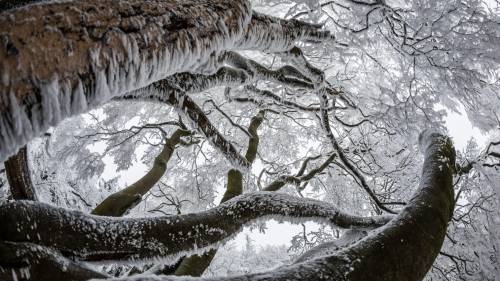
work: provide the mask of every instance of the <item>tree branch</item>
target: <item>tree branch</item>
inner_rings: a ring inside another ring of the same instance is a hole
[[[294,176],[286,175],[288,176],[282,176],[278,179],[267,185],[263,190],[266,191],[277,191],[286,184],[293,184],[298,185],[303,182],[309,181],[311,179],[319,173],[323,171],[330,165],[337,155],[333,152],[320,166],[310,171],[306,174],[302,175],[303,171],[302,169]],[[309,158],[304,161],[304,166],[308,161]]]
[[[108,0],[90,0],[72,3],[66,2],[43,2],[15,9],[7,9],[0,14],[0,54],[2,78],[0,85],[0,161],[4,160],[21,146],[51,126],[55,126],[64,118],[75,115],[108,101],[114,97],[146,86],[154,82],[174,74],[189,71],[195,73],[214,72],[218,67],[218,57],[222,51],[233,50],[288,51],[296,41],[320,42],[331,38],[329,32],[321,30],[321,26],[294,20],[283,20],[252,12],[249,1],[243,0],[228,1],[222,0],[212,0],[201,3],[197,1],[159,0],[148,1],[130,0],[123,2]],[[44,22],[18,21],[19,18],[43,19]]]
[[[109,276],[94,270],[87,266],[83,263],[74,261],[63,256],[59,253],[49,248],[30,243],[17,243],[0,241],[0,279],[5,281],[10,280],[14,281],[23,280],[31,280],[35,279],[39,281],[66,280],[79,281],[85,281],[92,278],[105,278]]]
[[[250,21],[252,12],[249,2],[244,0],[227,1],[223,0],[213,0],[205,2],[192,1],[162,0],[145,1],[137,0],[120,1],[104,0],[90,0],[74,2],[44,2],[5,11],[0,14],[0,55],[2,79],[0,90],[0,161],[5,159],[28,141],[51,126],[58,124],[62,118],[75,115],[103,103],[120,94],[143,87],[177,72],[213,70],[212,55],[234,44],[243,34],[244,29]],[[38,19],[44,22],[17,20],[22,18]],[[219,9],[211,9],[215,4]]]
[[[279,216],[297,221],[301,218],[314,218],[343,228],[381,226],[393,217],[389,216],[359,217],[344,213],[327,203],[311,199],[298,198],[289,195],[263,192],[238,196],[210,210],[198,213],[173,216],[149,218],[113,218],[93,216],[77,211],[54,207],[46,204],[27,201],[17,201],[0,204],[0,224],[6,227],[0,234],[1,240],[16,242],[31,242],[57,249],[66,256],[87,260],[120,260],[143,259],[155,257],[174,258],[177,253],[193,251],[209,247],[235,234],[245,225],[257,219],[269,216]]]

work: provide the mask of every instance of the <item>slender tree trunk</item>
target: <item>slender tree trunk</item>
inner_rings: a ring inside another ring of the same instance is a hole
[[[171,137],[167,139],[160,154],[154,159],[154,163],[151,169],[146,174],[133,184],[109,196],[98,205],[91,213],[95,215],[119,217],[123,215],[141,201],[143,195],[145,195],[162,177],[165,173],[168,161],[169,161],[176,147],[181,141],[181,137],[189,135],[191,133],[180,128],[173,133]]]
[[[184,258],[175,271],[175,275],[182,276],[182,275],[197,276],[201,276],[208,266],[209,266],[218,250],[216,249],[212,249],[200,255],[194,255]],[[257,115],[252,118],[248,130],[250,134],[247,151],[244,158],[251,164],[253,163],[256,157],[259,141],[259,137],[257,131],[259,127],[262,123],[266,112],[261,110]],[[238,169],[231,169],[227,175],[227,183],[226,190],[220,203],[223,203],[237,196],[242,194],[243,184],[243,175]]]

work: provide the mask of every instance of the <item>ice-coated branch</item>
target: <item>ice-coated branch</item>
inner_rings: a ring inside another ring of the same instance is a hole
[[[313,89],[314,87],[310,80],[294,67],[289,65],[286,65],[276,70],[272,70],[253,60],[246,58],[235,52],[226,52],[221,59],[226,63],[238,69],[245,71],[251,80],[246,83],[247,84],[254,81],[261,80],[269,81],[292,87],[306,89]]]
[[[247,85],[259,80],[269,81],[295,88],[304,89],[314,89],[314,86],[309,79],[294,67],[290,65],[286,65],[274,70],[262,65],[255,61],[244,57],[238,53],[229,51],[223,53],[219,56],[220,64],[227,65],[221,67],[213,74],[195,74],[187,72],[175,74],[164,79],[170,86],[187,93],[197,93],[219,86],[225,86],[229,87]]]
[[[18,8],[10,9],[11,5],[6,5],[0,15],[0,110],[0,161],[5,159],[30,140],[51,126],[55,126],[64,118],[78,114],[108,101],[114,97],[146,86],[161,79],[180,72],[204,73],[213,71],[219,67],[218,58],[221,52],[233,50],[254,50],[283,52],[291,49],[296,41],[310,41],[319,42],[330,38],[330,34],[317,25],[294,20],[283,20],[257,13],[252,13],[249,1],[243,0],[228,1],[220,0],[200,1],[158,0],[148,1],[132,0],[120,1],[107,0],[73,1],[22,1]],[[23,7],[23,3],[37,2]]]
[[[213,55],[233,45],[241,36],[251,17],[250,3],[244,0],[226,1],[220,0],[200,1],[156,0],[151,1],[131,0],[124,1],[102,0],[65,2],[57,1],[42,2],[0,13],[0,131],[0,159],[3,160],[32,138],[66,117],[74,115],[107,101],[117,95],[146,86],[151,83],[178,72],[212,70],[213,63],[211,59]]]
[[[259,50],[269,52],[282,52],[290,50],[297,41],[306,41],[321,42],[327,40],[334,39],[328,30],[322,30],[322,25],[312,24],[293,19],[291,20],[286,20],[258,13],[254,11],[251,18],[250,22],[246,27],[243,37],[236,42],[236,49]]]
[[[104,278],[109,277],[102,273],[88,267],[82,262],[74,261],[63,256],[59,253],[49,248],[31,243],[17,243],[0,241],[0,280],[8,281],[29,280],[47,281],[60,280],[84,281],[93,278]]]
[[[175,271],[175,275],[201,276],[207,267],[209,266],[217,252],[217,249],[212,249],[200,255],[192,255],[183,259]],[[259,136],[257,131],[264,119],[265,111],[260,110],[255,116],[253,116],[248,127],[248,132],[250,136],[248,143],[247,151],[245,157],[251,165],[256,158],[259,141]],[[238,170],[232,169],[227,172],[227,181],[226,190],[220,202],[223,203],[243,193],[243,174]]]
[[[180,253],[206,248],[233,236],[245,225],[253,221],[270,216],[276,216],[295,221],[314,219],[345,228],[381,226],[390,220],[391,216],[359,217],[344,213],[327,203],[311,199],[299,198],[284,194],[263,192],[240,195],[212,209],[198,213],[149,218],[118,218],[94,216],[78,211],[55,207],[40,202],[17,201],[0,204],[0,223],[3,227],[0,240],[14,242],[28,242],[57,249],[66,256],[86,260],[121,260],[174,257]]]
[[[455,152],[450,140],[439,133],[427,131],[422,134],[421,148],[425,158],[420,185],[413,197],[402,211],[393,219],[383,226],[372,231],[365,237],[353,244],[331,253],[306,261],[280,267],[270,272],[265,272],[236,276],[209,278],[192,278],[187,280],[258,281],[270,280],[281,281],[310,280],[383,281],[418,281],[422,280],[432,265],[441,248],[445,236],[447,225],[451,217],[454,206],[453,185],[452,180],[455,163]],[[174,277],[166,276],[143,276],[134,278],[119,278],[114,280],[139,281],[158,281],[179,280]]]
[[[331,143],[333,147],[337,153],[342,163],[355,177],[359,181],[360,185],[366,192],[376,205],[379,208],[389,213],[395,214],[395,212],[387,207],[379,200],[377,196],[367,183],[366,180],[359,170],[354,166],[346,156],[343,150],[340,146],[332,132],[330,125],[328,113],[325,107],[327,100],[326,95],[324,91],[320,91],[318,94],[321,100],[321,109],[320,114],[322,126],[325,131],[327,137]]]
[[[286,52],[279,53],[283,60],[291,63],[291,64],[296,66],[315,83],[318,84],[323,82],[325,78],[324,72],[310,64],[308,60],[305,57],[301,49],[296,46]]]
[[[308,112],[316,112],[320,111],[320,107],[308,106],[303,105],[283,98],[267,90],[263,90],[258,88],[254,86],[247,86],[244,88],[265,98],[269,98],[279,105],[282,105],[287,107],[296,109]],[[247,102],[258,103],[256,104],[262,103],[262,101],[254,100],[248,97],[238,97],[233,99],[238,102]],[[333,106],[328,108],[325,110],[330,111],[336,109]]]
[[[298,257],[293,263],[299,263],[311,260],[323,256],[335,254],[335,252],[350,245],[359,240],[367,235],[368,230],[364,229],[349,229],[338,239],[328,242],[323,243],[315,247],[314,247]]]

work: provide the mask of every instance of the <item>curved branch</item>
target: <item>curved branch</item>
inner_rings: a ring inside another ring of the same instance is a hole
[[[210,210],[198,213],[173,216],[149,218],[115,218],[94,216],[80,212],[29,201],[15,201],[0,205],[0,225],[5,226],[0,235],[1,240],[16,242],[31,242],[57,249],[64,255],[86,260],[141,259],[156,257],[172,257],[180,252],[187,252],[208,247],[234,235],[245,225],[257,219],[269,216],[280,216],[297,220],[301,218],[314,218],[343,228],[381,226],[393,217],[389,216],[359,217],[343,213],[330,204],[316,200],[299,198],[288,195],[264,192],[238,196]]]
[[[253,86],[246,86],[245,89],[249,90],[258,94],[263,97],[270,98],[278,103],[288,107],[297,109],[308,112],[317,112],[321,110],[319,107],[306,106],[284,99],[273,93],[271,91],[258,89],[257,87]],[[235,98],[234,100],[241,102],[250,101],[250,98]],[[331,107],[326,109],[328,111],[335,109],[335,107]]]
[[[62,280],[85,281],[91,278],[104,278],[109,277],[88,267],[84,263],[74,261],[64,257],[59,253],[49,248],[30,243],[17,243],[0,241],[0,280],[8,281],[29,280],[45,281]]]
[[[318,167],[308,172],[307,174],[303,175],[303,170],[305,170],[305,166],[310,159],[309,157],[304,163],[303,169],[301,168],[298,173],[294,176],[282,176],[268,185],[262,190],[267,191],[277,191],[282,187],[287,184],[293,184],[298,185],[303,182],[307,182],[319,173],[326,169],[329,165],[334,160],[337,155],[333,153]]]
[[[376,205],[380,209],[390,213],[395,214],[395,212],[388,208],[379,200],[377,196],[374,192],[370,187],[361,173],[349,160],[345,155],[342,149],[338,143],[332,131],[330,126],[328,113],[325,108],[325,106],[327,103],[327,99],[326,95],[322,90],[318,95],[321,100],[321,112],[320,110],[322,126],[324,128],[325,132],[333,147],[337,152],[342,163],[355,177],[359,182],[361,186],[366,192],[370,197]]]
[[[143,89],[129,93],[129,95],[123,98],[134,99],[157,100],[164,102],[175,107],[182,113],[186,115],[196,129],[202,133],[213,146],[221,151],[226,158],[238,169],[246,170],[250,167],[250,163],[237,150],[232,143],[227,140],[210,121],[202,109],[186,94],[181,91],[176,90],[167,80],[161,80]]]

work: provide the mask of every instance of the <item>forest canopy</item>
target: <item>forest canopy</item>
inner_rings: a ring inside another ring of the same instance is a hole
[[[299,0],[72,0],[66,1],[0,0],[0,280],[453,280],[500,280],[500,2],[496,0],[431,1]],[[271,220],[299,225],[303,229],[281,244],[258,248],[248,235],[243,249],[234,249],[234,239],[243,229],[254,228],[268,235],[266,227]],[[460,130],[449,131],[450,116],[460,116]],[[455,139],[467,137],[467,145],[457,145]]]

